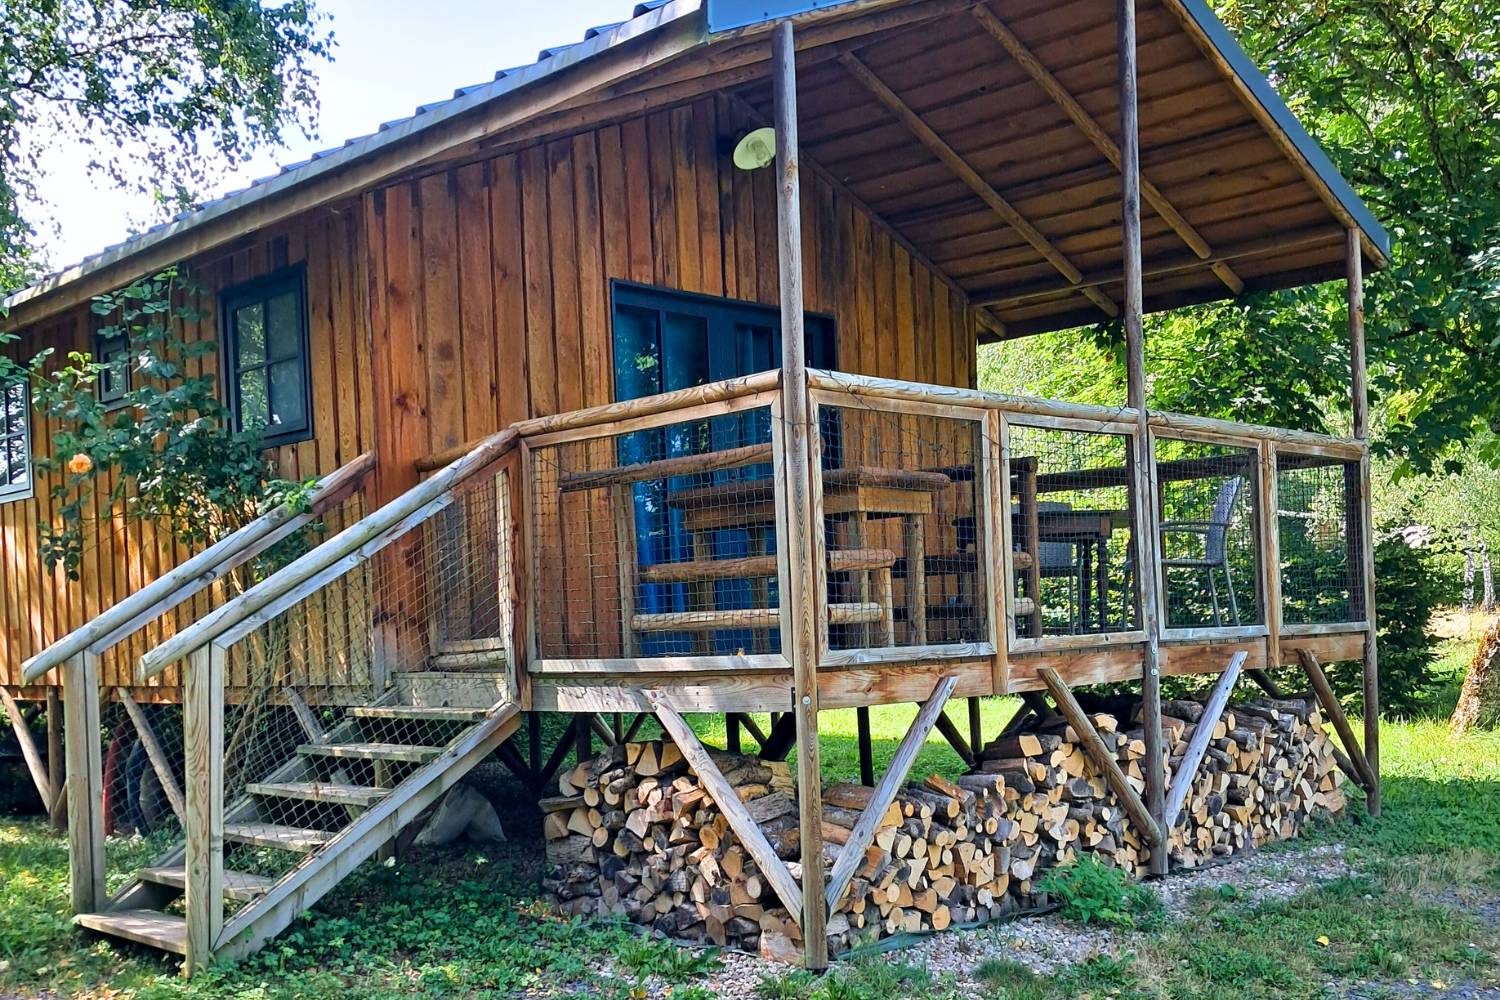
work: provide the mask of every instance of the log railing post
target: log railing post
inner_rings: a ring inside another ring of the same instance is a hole
[[[50,822],[54,832],[63,833],[67,828],[66,795],[66,761],[64,726],[64,710],[61,690],[54,685],[47,688],[47,761],[49,781],[53,791],[53,800],[48,806]]]
[[[1146,756],[1147,808],[1158,829],[1165,828],[1166,775],[1161,724],[1160,659],[1161,626],[1158,552],[1159,532],[1152,443],[1145,388],[1143,329],[1143,282],[1137,79],[1137,42],[1135,0],[1117,0],[1117,66],[1121,128],[1123,317],[1126,339],[1128,403],[1136,411],[1137,428],[1131,453],[1132,481],[1137,517],[1133,527],[1141,624],[1146,637],[1142,677],[1142,719]],[[1153,874],[1165,874],[1169,855],[1164,838],[1153,845],[1150,868]]]
[[[1351,401],[1354,437],[1367,445],[1360,459],[1358,492],[1360,535],[1357,552],[1350,555],[1361,560],[1358,574],[1366,631],[1362,661],[1363,679],[1364,755],[1374,781],[1368,792],[1367,805],[1370,816],[1379,817],[1381,808],[1381,792],[1379,784],[1379,680],[1373,546],[1374,525],[1372,516],[1370,463],[1368,451],[1369,423],[1365,339],[1365,314],[1363,288],[1363,264],[1360,234],[1357,228],[1349,228],[1346,242],[1347,314],[1351,364]]]
[[[793,701],[797,738],[801,852],[803,859],[802,928],[806,965],[813,969],[827,968],[828,952],[825,930],[828,916],[822,862],[822,799],[818,729],[817,633],[813,531],[811,445],[809,394],[805,356],[805,318],[795,51],[791,21],[783,20],[773,30],[772,70],[775,106],[778,237],[782,364],[781,397],[783,463],[785,510],[783,519],[787,575],[781,580],[789,612],[784,618],[783,648],[793,667]]]
[[[103,778],[98,657],[84,650],[67,659],[64,674],[64,699],[71,903],[75,913],[96,913],[106,899],[104,872],[104,835],[102,806]]]
[[[183,974],[190,975],[206,967],[212,961],[213,949],[223,928],[223,731],[224,685],[227,648],[211,643],[192,651],[184,677],[184,731],[186,774],[185,870],[186,952]]]

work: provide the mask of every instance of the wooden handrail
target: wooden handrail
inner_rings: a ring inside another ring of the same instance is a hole
[[[175,661],[219,638],[243,621],[345,558],[358,555],[357,562],[366,559],[381,547],[381,540],[393,540],[415,525],[404,523],[408,518],[478,472],[489,467],[515,447],[520,437],[513,427],[488,437],[461,459],[307,553],[241,595],[219,607],[145,654],[138,663],[137,676],[142,682]]]
[[[956,387],[932,385],[833,371],[808,369],[809,384],[814,388],[875,399],[901,400],[1002,411],[1033,416],[1110,423],[1128,423],[1137,420],[1137,412],[1128,406],[1114,407],[1033,398]],[[1200,434],[1273,441],[1294,448],[1300,446],[1357,458],[1368,448],[1364,442],[1338,436],[1152,410],[1148,417],[1153,430],[1174,431],[1185,435]]]
[[[50,670],[85,650],[98,656],[147,623],[174,608],[357,491],[375,465],[374,455],[367,452],[319,480],[304,505],[282,504],[200,552],[73,631],[22,663],[23,683],[33,683]]]
[[[725,402],[776,389],[780,383],[780,370],[773,370],[746,376],[732,378],[684,389],[521,421],[513,426],[524,438],[604,424],[627,418],[648,416],[699,405]]]

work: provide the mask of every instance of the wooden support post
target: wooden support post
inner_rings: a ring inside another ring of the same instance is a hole
[[[54,787],[51,783],[47,767],[36,744],[28,722],[11,692],[6,687],[0,687],[0,699],[9,717],[24,760],[42,803],[44,809],[50,809],[55,795]]]
[[[102,803],[103,785],[98,657],[84,650],[70,658],[64,671],[65,727],[67,768],[69,852],[72,906],[75,913],[95,913],[106,900],[104,872],[104,837]]]
[[[856,709],[857,738],[861,785],[870,786],[874,785],[873,751],[869,706],[861,706]]]
[[[1247,656],[1245,651],[1237,651],[1231,658],[1229,664],[1213,688],[1204,706],[1203,712],[1197,723],[1191,740],[1172,782],[1167,798],[1163,831],[1169,834],[1177,819],[1213,736],[1213,731],[1227,704]]]
[[[1156,830],[1164,829],[1166,778],[1161,718],[1160,665],[1161,618],[1157,551],[1159,532],[1153,471],[1154,465],[1145,388],[1143,314],[1141,195],[1137,93],[1137,40],[1135,0],[1117,0],[1117,61],[1121,135],[1123,291],[1126,344],[1128,403],[1137,413],[1137,431],[1131,453],[1133,491],[1137,515],[1132,534],[1136,549],[1136,573],[1142,627],[1146,635],[1142,685],[1142,720],[1146,753],[1144,765],[1147,807]],[[1165,874],[1169,863],[1165,837],[1156,838],[1149,868],[1153,874]]]
[[[777,549],[786,553],[787,572],[781,579],[789,613],[783,617],[791,633],[783,636],[783,647],[793,667],[793,703],[798,749],[798,789],[802,856],[805,860],[800,898],[805,962],[810,969],[823,970],[828,964],[822,866],[822,798],[818,728],[817,630],[813,531],[811,441],[805,350],[804,266],[801,227],[796,61],[792,23],[784,19],[775,26],[772,39],[772,66],[777,154],[778,259],[782,337],[781,410],[785,428],[780,438],[786,455],[780,465],[784,479],[784,512]]]
[[[957,676],[949,675],[940,679],[905,735],[885,773],[836,858],[826,890],[826,902],[829,912],[837,907],[875,834],[880,821],[893,802],[933,727],[943,715],[946,704],[957,684]],[[804,872],[810,864],[820,867],[816,858],[809,862],[804,851]]]
[[[1322,708],[1343,744],[1349,758],[1362,777],[1361,783],[1371,795],[1378,782],[1366,756],[1361,748],[1332,688],[1314,653],[1305,647],[1298,648],[1298,656]]]
[[[1368,787],[1367,805],[1371,817],[1379,817],[1381,809],[1379,738],[1380,710],[1373,544],[1370,461],[1367,449],[1360,459],[1360,578],[1366,633],[1362,662],[1363,672],[1364,758],[1372,784]],[[1348,327],[1351,359],[1351,397],[1354,437],[1368,443],[1369,430],[1362,253],[1360,235],[1356,227],[1347,231],[1346,258]]]
[[[543,765],[542,752],[542,739],[541,716],[539,712],[529,711],[526,715],[528,750],[527,759],[534,786],[532,791],[539,794],[542,789],[541,778]]]
[[[228,655],[226,648],[211,643],[192,651],[184,677],[184,734],[187,774],[185,841],[185,901],[187,950],[183,970],[186,976],[209,966],[223,923],[223,720],[225,666]]]
[[[645,712],[641,712],[636,714],[624,734],[622,742],[630,742],[635,738],[641,728],[647,720],[653,717],[651,713]]]
[[[1131,819],[1154,848],[1163,846],[1165,842],[1164,828],[1131,786],[1112,753],[1100,737],[1091,720],[1078,703],[1067,686],[1053,668],[1041,667],[1039,674],[1051,693],[1060,713],[1064,716],[1077,734],[1085,751],[1099,769]]]
[[[758,825],[739,798],[735,788],[729,784],[683,717],[661,692],[651,691],[647,693],[660,721],[700,780],[745,848],[788,911],[795,916],[805,911],[803,892]],[[820,854],[810,858],[804,853],[804,876],[809,867],[821,871]]]
[[[186,802],[178,777],[145,714],[126,688],[117,688],[119,697],[137,732],[138,736],[171,807],[179,822],[186,828]]]
[[[980,698],[971,696],[967,701],[968,717],[968,742],[972,757],[977,758],[983,744],[982,703]]]
[[[581,763],[593,758],[592,733],[592,725],[596,720],[596,716],[592,712],[575,717],[572,733],[574,742],[576,762]]]
[[[735,713],[725,713],[724,717],[726,736],[726,752],[733,754],[741,754],[741,734],[739,716]]]
[[[1262,441],[1259,454],[1260,472],[1257,495],[1261,592],[1268,633],[1266,643],[1268,668],[1274,669],[1282,663],[1280,642],[1283,620],[1282,577],[1279,542],[1279,512],[1278,450],[1274,441]],[[1256,680],[1264,688],[1266,684]]]
[[[1253,669],[1245,672],[1257,686],[1269,696],[1276,699],[1284,698],[1285,694],[1275,682],[1267,670]]]
[[[47,758],[49,783],[53,791],[53,799],[48,805],[50,823],[54,832],[62,833],[67,830],[67,811],[65,794],[66,776],[63,715],[64,711],[61,690],[57,685],[47,687]]]

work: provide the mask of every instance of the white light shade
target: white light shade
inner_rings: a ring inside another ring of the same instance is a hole
[[[757,170],[772,164],[776,157],[776,130],[770,126],[750,132],[736,145],[733,155],[733,160],[737,168],[748,171]]]

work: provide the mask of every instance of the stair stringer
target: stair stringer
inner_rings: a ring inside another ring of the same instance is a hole
[[[378,803],[353,821],[325,846],[312,853],[261,898],[241,908],[227,920],[215,945],[213,959],[236,961],[256,952],[396,835],[516,732],[520,723],[520,710],[514,702],[507,701],[493,708],[488,718],[474,725],[437,758],[413,772]]]

